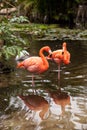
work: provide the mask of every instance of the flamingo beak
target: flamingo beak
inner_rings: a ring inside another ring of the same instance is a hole
[[[48,57],[52,59],[52,51],[50,50]]]
[[[49,50],[49,54],[53,53],[51,52],[53,51]]]
[[[49,50],[49,55],[50,59],[52,56],[52,52],[53,51]]]
[[[52,56],[52,51],[50,50],[48,51],[49,55],[45,58],[47,58],[47,60],[51,60]]]
[[[49,54],[49,57],[52,58],[52,54],[53,53]]]

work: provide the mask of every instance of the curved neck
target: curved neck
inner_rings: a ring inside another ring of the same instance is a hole
[[[43,120],[48,118],[49,114],[49,105],[45,105],[39,114],[39,116],[42,118],[40,119],[44,119]]]
[[[66,51],[67,50],[66,43],[65,41],[63,44],[63,51]]]
[[[48,68],[49,66],[49,64],[46,58],[43,53],[45,50],[46,52],[46,48],[44,46],[42,49],[41,47],[39,54],[43,62],[43,65],[46,65],[44,66]]]

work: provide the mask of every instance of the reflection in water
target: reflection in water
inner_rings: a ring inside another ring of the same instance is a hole
[[[68,93],[60,91],[62,90],[60,88],[59,90],[53,91],[49,91],[49,94],[51,98],[52,98],[55,103],[56,104],[60,106],[61,106],[61,114],[62,116],[65,112],[65,109],[66,105],[70,105],[70,95],[69,97]]]
[[[24,102],[27,107],[31,110],[34,111],[34,115],[30,118],[34,119],[36,114],[37,114],[37,115],[36,119],[38,120],[38,114],[37,113],[39,112],[39,116],[42,120],[48,118],[49,114],[49,105],[47,101],[42,97],[37,95],[34,95],[22,96],[23,95],[19,96]]]
[[[18,69],[17,71],[12,72],[7,75],[5,74],[1,74],[0,77],[0,130],[46,130],[50,129],[55,130],[87,130],[87,45],[86,41],[67,41],[68,48],[71,54],[71,63],[67,66],[66,66],[62,64],[61,67],[61,75],[60,86],[61,90],[59,90],[57,75],[58,73],[56,64],[53,62],[49,61],[50,66],[49,70],[44,73],[41,75],[36,75],[34,80],[35,82],[35,86],[36,87],[32,88],[31,83],[32,83],[31,78],[32,75],[28,72],[23,70]],[[64,41],[59,41],[53,42],[55,41],[50,42],[46,41],[46,42],[41,41],[31,45],[31,55],[38,55],[38,52],[40,48],[46,45],[48,45],[54,50],[60,49],[63,42]],[[26,101],[29,102],[28,96],[24,96],[26,100],[24,100],[23,96],[22,99],[17,96],[20,95],[26,95],[38,97],[41,99],[32,98],[31,102],[36,106],[41,102],[41,106],[43,104],[43,107],[40,107],[35,110],[31,110],[32,106],[30,103],[28,107],[26,103],[25,102]],[[44,112],[43,116],[41,115],[40,114],[45,106],[45,103],[48,110]],[[34,95],[34,91],[35,89],[38,94]],[[49,114],[49,110],[50,112],[50,117]],[[35,102],[32,100],[36,100]]]

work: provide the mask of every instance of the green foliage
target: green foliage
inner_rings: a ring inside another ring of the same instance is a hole
[[[17,43],[22,44],[26,44],[24,40],[18,35],[15,35],[17,34],[10,29],[12,28],[10,24],[7,24],[3,23],[1,24],[0,25],[0,39],[4,40],[4,42],[8,45],[6,46],[11,45],[13,45]]]
[[[9,20],[11,23],[15,23],[13,22],[20,23],[29,23],[29,21],[26,17],[22,16],[16,17],[15,15],[13,18]]]
[[[13,27],[9,24],[3,23],[1,24],[0,25],[0,39],[2,42],[2,46],[0,46],[0,58],[5,57],[3,58],[8,59],[12,56],[16,56],[14,55],[19,54],[20,50],[22,50],[24,46],[28,45],[27,44],[20,36],[20,35],[13,31],[12,30],[11,28]]]
[[[14,45],[12,46],[3,46],[1,52],[3,57],[4,57],[4,55],[7,60],[13,56],[16,56],[14,55],[19,54],[22,49],[21,47]]]

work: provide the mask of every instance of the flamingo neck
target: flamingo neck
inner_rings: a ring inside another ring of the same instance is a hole
[[[43,62],[43,66],[46,68],[50,67],[49,66],[49,64],[46,58],[43,53],[45,50],[46,52],[46,48],[44,47],[41,49],[40,50],[39,54]]]
[[[67,50],[66,43],[65,41],[63,44],[63,51],[66,51]]]
[[[47,103],[43,108],[39,114],[39,116],[42,118],[40,119],[44,119],[43,120],[48,118],[49,114],[49,105]]]

